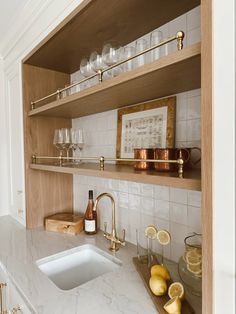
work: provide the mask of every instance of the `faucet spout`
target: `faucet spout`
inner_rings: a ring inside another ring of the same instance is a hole
[[[115,213],[115,201],[113,197],[110,193],[104,192],[106,193],[101,193],[96,199],[94,205],[94,210],[96,210],[98,205],[98,203],[103,197],[107,197],[110,198],[112,205],[112,232],[109,234],[106,229],[106,222],[104,225],[104,236],[106,239],[111,241],[111,244],[109,249],[112,251],[116,251],[119,250],[120,245],[125,245],[125,230],[123,230],[123,234],[122,239],[119,239],[117,236],[116,228]]]

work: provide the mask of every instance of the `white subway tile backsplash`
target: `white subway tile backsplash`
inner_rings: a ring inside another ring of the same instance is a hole
[[[192,97],[188,98],[187,107],[187,118],[188,120],[193,119],[200,118],[200,108],[201,100],[200,96],[195,96],[197,97]]]
[[[174,242],[181,243],[179,244],[184,243],[184,240],[187,234],[188,230],[186,225],[179,224],[174,222],[170,222],[170,228],[171,236]]]
[[[201,40],[201,30],[200,28],[196,28],[191,30],[187,33],[186,38],[187,46],[190,46],[196,43],[199,43]]]
[[[201,233],[201,209],[198,207],[188,206],[188,219],[187,224],[188,226],[193,228],[195,232],[200,233]]]
[[[187,190],[175,188],[170,188],[170,201],[172,202],[184,204],[187,204]]]
[[[128,192],[131,194],[135,194],[140,195],[141,193],[140,194],[141,190],[141,185],[139,183],[133,182],[129,182],[128,185]]]
[[[138,195],[133,194],[129,194],[129,209],[132,210],[140,212],[141,208],[141,197]]]
[[[185,225],[187,225],[188,213],[187,205],[178,203],[173,203],[171,201],[169,205],[170,209],[170,220],[173,222]]]
[[[169,187],[164,186],[160,186],[156,185],[154,187],[154,198],[160,200],[169,201],[169,197],[170,191]]]
[[[169,201],[159,200],[155,200],[154,207],[154,215],[155,217],[167,220],[171,219],[170,218],[170,205]]]
[[[200,130],[201,123],[200,119],[192,119],[187,121],[187,129],[188,131],[186,135],[187,135],[187,141],[193,141],[200,140],[200,136],[201,136],[200,132],[201,128]]]
[[[153,198],[154,192],[154,186],[149,184],[140,184],[141,190],[141,195],[144,196]]]
[[[188,191],[188,205],[197,207],[201,207],[201,192],[197,191]]]
[[[141,212],[152,216],[153,218],[154,214],[154,199],[147,197],[141,197]]]
[[[187,13],[187,29],[188,31],[196,28],[200,28],[201,24],[200,17],[200,6],[198,6]]]
[[[176,141],[186,141],[187,139],[187,122],[185,121],[177,121],[176,124],[176,133],[175,138],[176,136]]]

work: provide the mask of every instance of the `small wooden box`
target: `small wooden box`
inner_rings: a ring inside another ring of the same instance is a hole
[[[62,233],[66,233],[75,235],[79,233],[83,230],[83,216],[75,215],[71,213],[59,213],[45,218],[45,230],[50,231]]]

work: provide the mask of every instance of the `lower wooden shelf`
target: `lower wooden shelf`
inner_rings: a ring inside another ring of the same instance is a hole
[[[200,170],[185,171],[184,178],[179,178],[177,172],[166,173],[162,172],[150,171],[137,171],[131,166],[126,165],[122,165],[106,164],[104,169],[102,172],[99,168],[99,165],[95,163],[82,163],[78,165],[68,166],[59,166],[55,164],[46,163],[39,163],[35,164],[30,164],[30,168],[36,170],[74,174],[107,178],[138,182],[142,183],[160,185],[173,187],[191,190],[201,191],[201,175]]]

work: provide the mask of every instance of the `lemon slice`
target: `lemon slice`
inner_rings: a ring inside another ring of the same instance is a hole
[[[165,230],[159,230],[157,233],[157,239],[161,245],[166,245],[170,243],[171,237],[169,232]]]
[[[154,225],[150,225],[146,227],[145,232],[145,236],[151,239],[156,239],[157,233],[158,232],[156,227]]]
[[[179,296],[175,297],[169,300],[164,306],[165,311],[170,314],[181,314],[181,301],[179,297],[177,297]]]
[[[166,280],[170,280],[170,274],[167,268],[163,265],[153,265],[151,268],[151,276],[156,275],[160,276],[164,279]]]
[[[186,261],[189,265],[196,266],[201,264],[202,258],[201,254],[195,249],[192,250],[187,252],[185,256]]]
[[[187,264],[187,267],[188,271],[200,277],[201,277],[202,271],[202,269],[201,264],[197,265],[193,265]]]
[[[183,285],[179,282],[175,282],[170,285],[168,290],[168,294],[171,299],[175,297],[179,297],[181,299],[179,300],[183,300],[184,296],[184,289]]]

